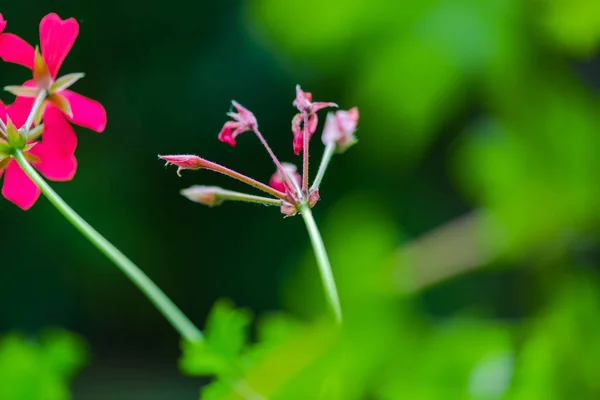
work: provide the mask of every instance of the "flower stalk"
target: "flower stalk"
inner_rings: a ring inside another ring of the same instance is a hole
[[[191,342],[196,342],[203,339],[202,333],[149,277],[120,251],[100,234],[70,207],[47,183],[28,162],[20,150],[15,150],[14,157],[24,171],[35,183],[46,197],[69,222],[101,252],[117,266],[149,299],[178,332],[186,339]]]
[[[305,223],[315,254],[322,280],[328,304],[333,312],[337,323],[341,324],[342,320],[342,313],[338,294],[330,263],[325,246],[313,216],[311,209],[308,205],[304,204],[299,209]]]

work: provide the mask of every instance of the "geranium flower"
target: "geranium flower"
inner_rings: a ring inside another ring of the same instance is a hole
[[[40,23],[40,53],[27,44],[27,48],[14,39],[2,49],[2,57],[7,61],[24,65],[33,71],[33,80],[26,82],[22,87],[10,87],[6,89],[21,97],[27,98],[27,102],[18,102],[21,106],[30,110],[36,97],[40,90],[45,90],[47,97],[41,115],[45,116],[45,110],[51,107],[46,107],[49,102],[62,111],[72,123],[85,127],[97,132],[102,132],[106,125],[106,111],[100,103],[67,89],[84,75],[82,74],[69,74],[57,79],[58,72],[62,64],[73,45],[79,33],[79,26],[76,20],[72,18],[63,21],[57,14],[52,13],[45,16]],[[18,62],[13,60],[19,60],[27,62]]]
[[[60,110],[50,104],[45,111],[43,141],[29,141],[28,145],[23,150],[24,155],[33,166],[43,175],[47,178],[54,181],[67,181],[72,179],[78,166],[74,154],[77,143],[75,132]],[[37,200],[40,194],[40,190],[37,186],[25,173],[14,159],[0,152],[0,179],[4,174],[4,180],[2,191],[4,197],[24,210],[31,208]],[[0,121],[11,130],[25,123],[28,115],[19,105],[6,107],[0,101]],[[0,144],[6,143],[2,138]]]

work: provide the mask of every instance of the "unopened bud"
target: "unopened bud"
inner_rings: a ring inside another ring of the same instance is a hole
[[[174,155],[160,156],[159,154],[159,158],[164,160],[168,163],[166,165],[172,164],[178,167],[177,174],[181,177],[181,170],[195,170],[205,168],[207,161],[197,156],[193,155]]]
[[[186,197],[190,200],[198,203],[212,207],[219,205],[224,201],[218,194],[224,190],[222,188],[214,186],[202,186],[196,185],[181,191],[181,194]]]
[[[323,132],[322,140],[325,145],[332,143],[335,143],[337,152],[343,152],[356,143],[357,140],[354,134],[355,133],[359,118],[359,113],[358,108],[355,107],[347,111],[340,110],[334,113],[329,113],[327,117]]]

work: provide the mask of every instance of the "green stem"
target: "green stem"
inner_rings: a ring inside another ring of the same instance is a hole
[[[300,206],[300,212],[304,220],[316,257],[328,302],[333,312],[338,323],[342,323],[342,313],[339,299],[331,267],[322,238],[312,214],[310,207],[305,203]]]
[[[21,150],[15,150],[14,157],[24,171],[36,184],[42,192],[64,217],[98,249],[127,275],[149,299],[182,336],[189,341],[196,342],[203,339],[202,333],[162,291],[159,287],[154,284],[146,274],[75,212],[46,182],[26,160]]]
[[[326,146],[317,174],[313,183],[311,187],[310,192],[312,192],[319,189],[322,180],[330,162],[333,155],[335,151],[336,146],[335,142],[329,142]]]

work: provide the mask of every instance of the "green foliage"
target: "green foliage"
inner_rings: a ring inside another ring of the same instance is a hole
[[[87,362],[87,347],[81,338],[68,332],[56,330],[50,330],[42,333],[38,340],[30,340],[16,334],[8,334],[0,339],[0,398],[15,400],[63,400],[70,399],[68,384],[74,376]]]

